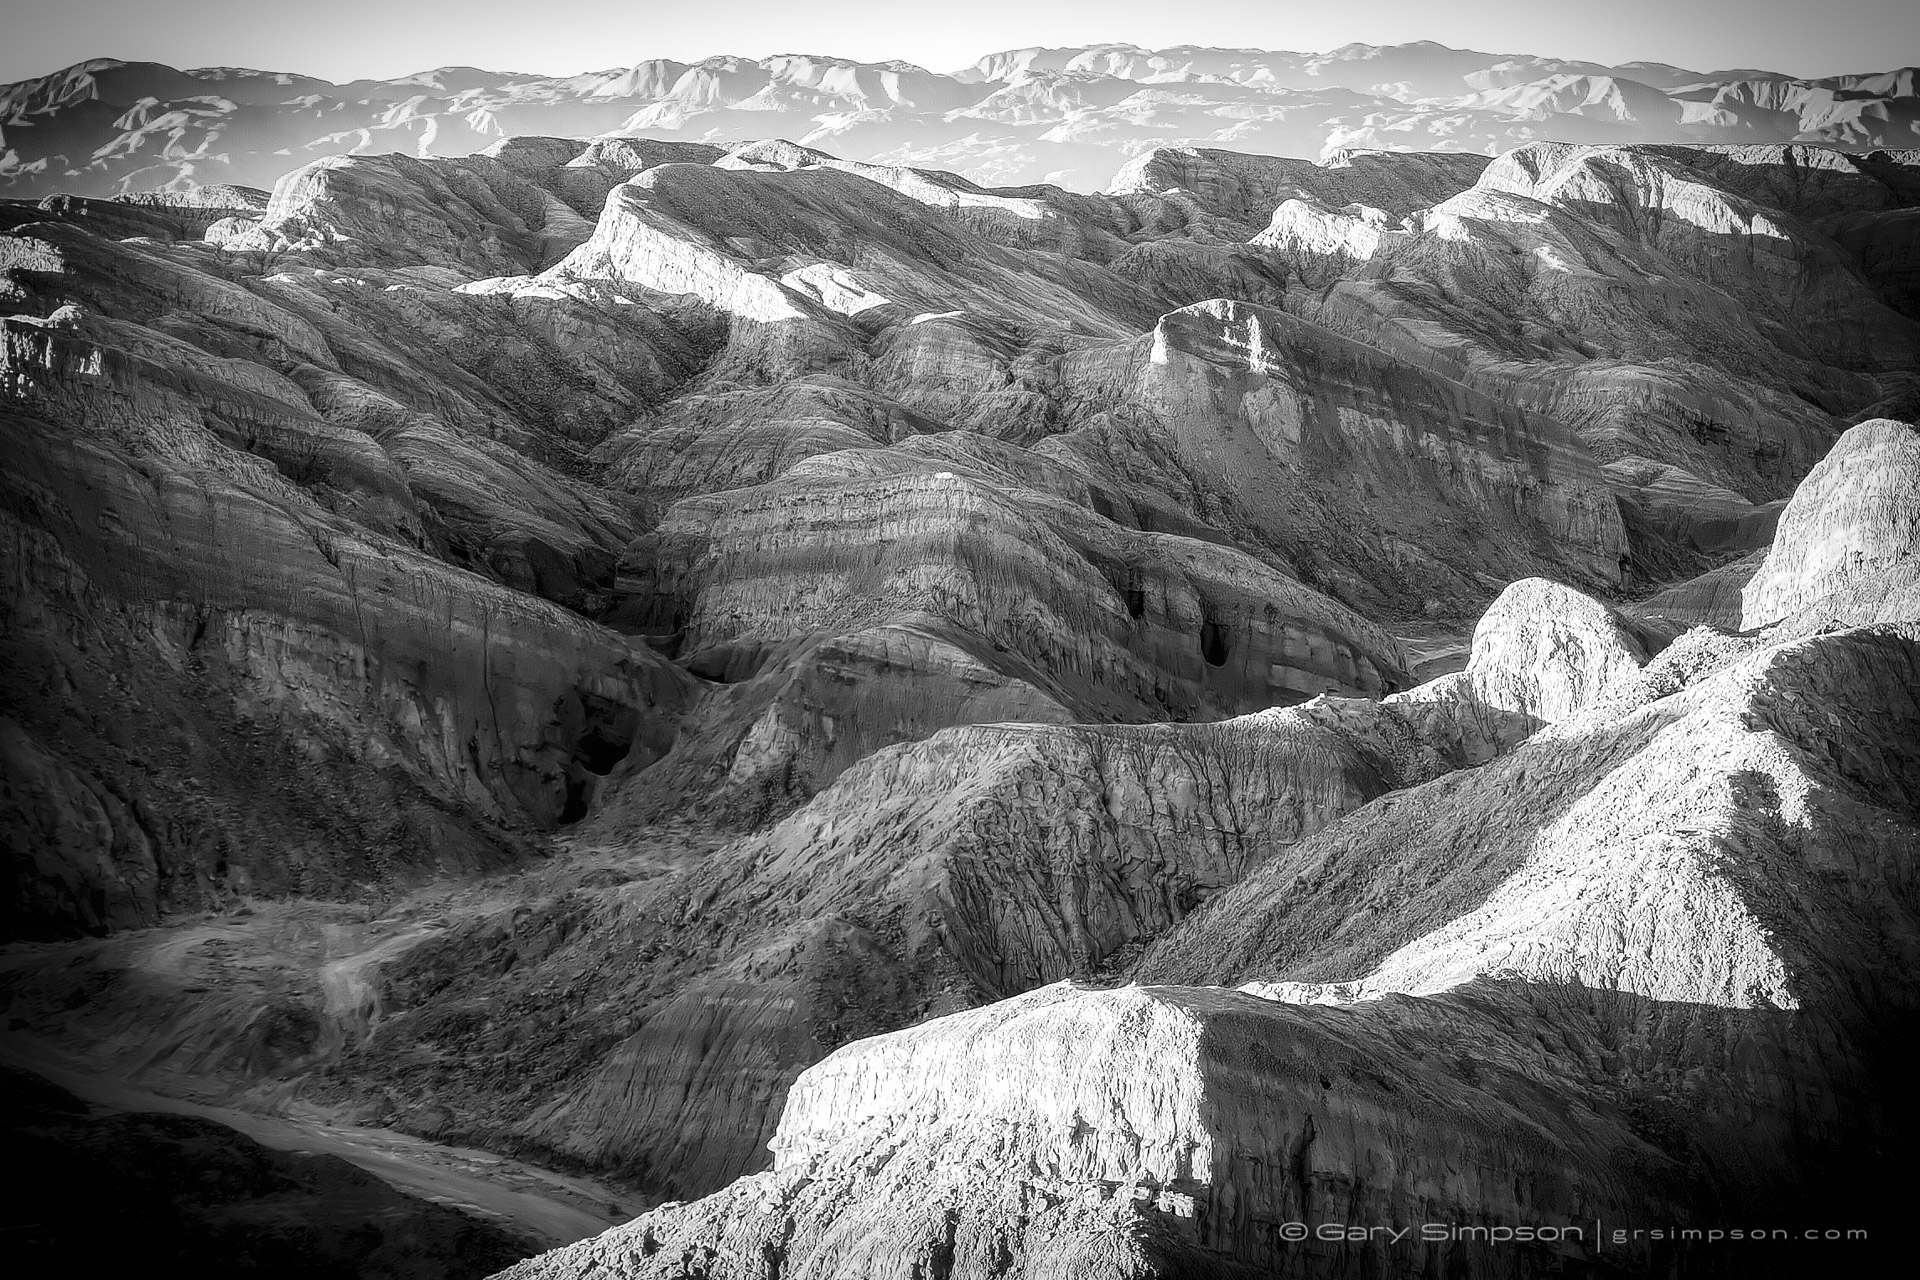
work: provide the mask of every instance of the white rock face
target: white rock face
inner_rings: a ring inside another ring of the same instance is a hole
[[[1063,983],[946,1020],[849,1046],[809,1070],[794,1086],[773,1143],[776,1172],[805,1165],[862,1131],[878,1127],[939,1125],[961,1116],[987,1130],[1006,1124],[1037,1130],[1039,1174],[1056,1179],[1180,1185],[1211,1181],[1215,1173],[1214,1135],[1207,1133],[1202,1053],[1204,1012],[1233,1008],[1234,996],[1202,990],[1160,993],[1131,987],[1079,1001]]]
[[[1910,599],[1920,592],[1920,427],[1884,419],[1861,424],[1847,431],[1802,483],[1780,517],[1778,532],[1765,562],[1743,590],[1742,627],[1768,626],[1802,609],[1815,608],[1828,596],[1886,595]],[[1905,616],[1894,598],[1882,605],[1863,605],[1874,615]]]
[[[1647,656],[1645,647],[1613,609],[1571,588],[1543,579],[1527,579],[1507,587],[1476,626],[1467,668],[1387,699],[1387,704],[1422,727],[1424,733],[1480,760],[1512,747],[1546,725],[1571,718],[1632,686]]]
[[[611,192],[592,239],[547,273],[548,280],[608,280],[659,293],[693,295],[739,320],[765,325],[884,311],[894,318],[961,307],[982,315],[1105,336],[1126,332],[1128,327],[1074,287],[1088,283],[1086,276],[1039,257],[1018,257],[969,228],[954,202],[921,200],[922,185],[904,183],[906,195],[850,166],[836,165],[664,165],[649,169]],[[1145,300],[1110,287],[1123,315]]]
[[[1355,203],[1334,211],[1314,201],[1296,198],[1283,201],[1275,210],[1266,228],[1249,243],[1262,248],[1271,248],[1290,260],[1315,263],[1326,279],[1336,278],[1355,264],[1371,261],[1410,237],[1412,233],[1389,219],[1384,211]]]
[[[1407,1178],[1402,1211],[1444,1213],[1455,1197],[1488,1194],[1562,1223],[1572,1205],[1625,1190],[1602,1163],[1548,1171],[1567,1151],[1559,1142],[1539,1143],[1543,1119],[1419,1065],[1418,1052],[1439,1046],[1442,1025],[1407,1032],[1404,1050],[1370,1047],[1363,1024],[1219,989],[1156,987],[1087,991],[1064,984],[842,1049],[801,1078],[783,1117],[777,1167],[696,1203],[665,1207],[595,1238],[530,1260],[501,1274],[513,1280],[588,1275],[671,1276],[696,1257],[717,1277],[751,1276],[773,1261],[783,1273],[811,1277],[908,1276],[931,1265],[956,1276],[1133,1277],[1183,1275],[1231,1256],[1241,1266],[1323,1265],[1277,1241],[1275,1221],[1381,1213],[1386,1203],[1341,1172],[1350,1161],[1384,1162],[1384,1152]],[[1437,1111],[1419,1132],[1391,1099],[1399,1088],[1421,1093]],[[1485,1162],[1495,1152],[1519,1154],[1517,1183],[1494,1189]],[[1363,1096],[1328,1090],[1363,1078]],[[1431,1258],[1414,1245],[1397,1258]]]
[[[737,262],[734,258],[702,243],[684,227],[655,211],[643,187],[621,186],[608,195],[611,217],[604,214],[592,238],[558,266],[560,278],[609,279],[660,293],[693,295],[734,317],[762,323],[807,319],[814,311],[776,281]]]

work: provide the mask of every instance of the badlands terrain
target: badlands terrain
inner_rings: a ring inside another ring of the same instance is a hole
[[[190,69],[101,58],[0,88],[0,196],[99,195],[226,182],[268,187],[291,168],[332,155],[401,152],[421,158],[466,156],[514,135],[586,137],[615,132],[711,144],[783,136],[851,160],[949,170],[990,186],[1051,182],[1086,191],[1104,187],[1119,166],[1159,147],[1186,146],[1322,159],[1344,149],[1432,150],[1493,155],[1539,139],[1597,143],[1820,143],[1856,149],[1913,146],[1920,117],[1914,67],[1809,80],[1755,68],[1694,70],[1648,61],[1615,66],[1522,54],[1485,53],[1423,42],[1384,46],[1353,44],[1323,54],[1186,46],[1155,51],[1124,44],[1004,50],[956,72],[798,53],[759,59],[712,57],[693,64],[657,59],[571,77],[446,67],[396,79],[337,84],[309,76],[226,67]]]
[[[138,1206],[149,1254],[214,1275],[922,1277],[1778,1275],[1862,1267],[1868,1245],[1600,1239],[1611,1228],[1875,1229],[1911,1191],[1920,943],[1920,152],[1876,147],[1912,126],[1909,72],[1799,89],[1683,90],[1693,73],[1637,68],[1663,102],[1734,103],[1661,121],[1769,143],[1628,143],[1508,109],[1544,78],[1626,75],[1413,48],[1326,56],[1024,51],[952,79],[802,60],[736,70],[637,68],[603,96],[438,75],[403,110],[300,149],[279,93],[339,121],[371,121],[376,89],[225,72],[204,133],[33,150],[23,136],[90,138],[177,112],[214,73],[94,65],[7,92],[13,200],[0,202],[0,550],[7,1126],[45,1178],[7,1222],[52,1267],[97,1230],[96,1202]],[[841,110],[857,155],[929,112],[1055,110],[1057,95],[1374,95],[1385,80],[1466,119],[1446,151],[1251,153],[1278,131],[1172,146],[1007,132],[1010,176],[1108,167],[1082,187],[1002,186],[757,135]],[[1421,1225],[1530,1231],[1531,1240],[1428,1239]]]

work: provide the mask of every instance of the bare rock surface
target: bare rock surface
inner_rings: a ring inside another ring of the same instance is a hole
[[[854,1275],[924,1257],[975,1273],[1185,1275],[1204,1259],[1330,1275],[1359,1262],[1413,1269],[1476,1256],[1511,1275],[1547,1268],[1548,1255],[1413,1242],[1286,1245],[1271,1229],[1276,1220],[1447,1220],[1469,1211],[1487,1221],[1569,1225],[1588,1215],[1711,1214],[1722,1199],[1813,1212],[1793,1149],[1848,1175],[1818,1204],[1837,1208],[1883,1174],[1855,1167],[1851,1134],[1888,1104],[1875,1085],[1892,1066],[1870,1028],[1882,1017],[1910,1017],[1915,991],[1892,958],[1913,928],[1912,905],[1877,868],[1913,840],[1914,701],[1882,701],[1920,676],[1920,637],[1908,630],[1855,631],[1769,647],[1624,714],[1556,730],[1501,761],[1380,800],[1281,853],[1155,944],[1138,971],[1148,982],[1247,983],[1238,993],[1215,986],[1056,987],[841,1049],[795,1083],[774,1142],[775,1168],[701,1201],[663,1207],[605,1235],[521,1264],[510,1276],[749,1274],[772,1258],[793,1275]],[[1786,841],[1859,870],[1831,877],[1770,858]],[[1804,1083],[1831,1100],[1832,1110],[1809,1116],[1785,1101]],[[1837,739],[1814,727],[1867,699],[1881,713],[1848,715]],[[1589,1241],[1551,1264],[1603,1267]],[[1638,940],[1625,948],[1594,944],[1624,929]]]
[[[1872,597],[1876,603],[1861,602],[1862,622],[1907,616],[1920,585],[1920,427],[1882,418],[1849,429],[1802,484],[1781,516],[1781,526],[1764,563],[1743,590],[1742,626],[1763,626],[1809,608],[1818,609],[1826,596]]]
[[[1509,586],[1482,617],[1474,632],[1469,660],[1464,670],[1387,698],[1387,705],[1420,726],[1424,736],[1476,762],[1518,745],[1545,725],[1570,718],[1607,700],[1635,681],[1648,656],[1645,637],[1606,605],[1563,585],[1542,579],[1527,579]]]
[[[320,1105],[355,1122],[616,1176],[644,1196],[702,1197],[555,1261],[648,1273],[1159,1275],[1239,1267],[1317,1276],[1474,1268],[1438,1248],[1282,1248],[1277,1222],[1712,1214],[1881,1168],[1864,1135],[1906,1131],[1875,1085],[1908,1018],[1914,647],[1905,412],[1920,372],[1901,231],[1920,194],[1913,153],[1810,146],[1631,145],[1580,107],[1741,111],[1677,69],[1504,65],[1429,47],[1311,59],[1114,49],[1010,56],[959,78],[805,58],[646,66],[565,86],[453,69],[416,79],[384,131],[469,120],[463,155],[374,154],[336,137],[257,186],[0,206],[0,557],[6,560],[0,724],[8,937],[51,939],[0,961],[8,1017],[112,1077],[256,1108]],[[1469,157],[1352,150],[1289,161],[1166,132],[1108,193],[986,185],[933,131],[903,153],[867,106],[983,139],[1223,92],[1257,104],[1273,76],[1344,113],[1390,70],[1476,120],[1589,121],[1582,139]],[[1863,77],[1770,100],[1843,140],[1867,137],[1911,84]],[[198,75],[100,65],[14,96],[36,118],[97,110],[119,80],[204,86]],[[293,82],[222,79],[268,136]],[[831,104],[868,104],[827,126],[766,134]]]
[[[1369,1012],[1344,1020],[1218,988],[1136,986],[1094,992],[1063,984],[841,1050],[801,1078],[781,1124],[776,1168],[702,1201],[662,1209],[593,1239],[528,1260],[503,1276],[674,1275],[700,1265],[715,1275],[738,1275],[771,1256],[791,1275],[909,1274],[911,1265],[952,1265],[953,1274],[1056,1276],[1252,1275],[1279,1264],[1310,1275],[1319,1259],[1274,1245],[1272,1213],[1365,1217],[1380,1210],[1368,1189],[1316,1171],[1361,1151],[1398,1147],[1403,1120],[1378,1104],[1397,1089],[1419,1092],[1445,1119],[1421,1134],[1466,1166],[1445,1181],[1426,1182],[1424,1212],[1438,1213],[1478,1180],[1474,1156],[1491,1144],[1531,1145],[1540,1169],[1522,1193],[1545,1213],[1627,1183],[1630,1154],[1568,1170],[1557,1144],[1527,1141],[1549,1121],[1419,1062],[1440,1028],[1407,1029],[1396,1053],[1368,1045]],[[1365,1079],[1371,1097],[1329,1101],[1330,1080]],[[987,1176],[986,1170],[1019,1169],[1013,1178]],[[1509,1068],[1488,1063],[1488,1082]]]
[[[1728,790],[1746,794],[1726,776],[1758,769],[1759,756],[1778,751],[1776,769],[1813,769],[1791,749],[1821,713],[1809,699],[1826,697],[1834,679],[1857,679],[1860,697],[1885,673],[1891,698],[1888,723],[1856,727],[1873,745],[1844,749],[1860,756],[1865,773],[1853,783],[1897,808],[1907,766],[1897,731],[1906,712],[1898,691],[1907,679],[1902,664],[1912,659],[1911,644],[1897,633],[1863,632],[1844,640],[1809,640],[1771,646],[1683,689],[1622,716],[1601,715],[1554,727],[1501,762],[1432,783],[1428,795],[1397,797],[1386,809],[1405,818],[1373,823],[1347,834],[1419,856],[1449,856],[1424,839],[1401,845],[1393,832],[1396,820],[1425,824],[1440,812],[1432,806],[1462,801],[1460,837],[1483,842],[1449,877],[1447,891],[1474,908],[1406,951],[1352,957],[1354,969],[1383,964],[1389,969],[1465,938],[1455,955],[1503,972],[1512,958],[1518,971],[1531,972],[1536,960],[1483,943],[1474,930],[1508,909],[1577,933],[1590,910],[1606,914],[1605,898],[1593,898],[1570,916],[1508,904],[1503,891],[1482,899],[1476,867],[1501,880],[1513,875],[1512,890],[1586,898],[1584,876],[1610,874],[1590,863],[1597,851],[1621,859],[1653,856],[1657,843],[1633,833],[1684,823]],[[1605,963],[1625,966],[1603,977],[1546,943],[1537,962],[1595,986],[1720,1005],[1765,1000],[1789,1008],[1783,936],[1768,939],[1751,907],[1729,900],[1725,920],[1708,911],[1658,945],[1688,946],[1692,936],[1717,949],[1725,968],[1675,963],[1654,952],[1606,953]],[[1257,913],[1223,903],[1208,913],[1209,926],[1248,940],[1246,953],[1220,951],[1225,935],[1207,934],[1199,924],[1145,964],[1142,976],[1164,976],[1176,956],[1207,957],[1214,974],[1292,961],[1241,959],[1269,946],[1291,953],[1301,944]],[[1564,781],[1544,781],[1514,803],[1536,806],[1542,820],[1513,826],[1509,836],[1487,844],[1500,819],[1474,809],[1489,788],[1517,781],[1555,757],[1574,770]],[[1396,905],[1380,918],[1333,931],[1333,942],[1348,937],[1362,950],[1419,920],[1457,916],[1454,908],[1425,897]],[[1644,797],[1644,780],[1668,767],[1667,756],[1694,756],[1721,761],[1692,788],[1670,788],[1658,803]],[[1262,885],[1283,884],[1296,871],[1284,862],[1275,863],[1233,891],[1242,905],[1263,899],[1281,914],[1313,908],[1263,894]],[[1739,824],[1761,820],[1735,808],[1691,838],[1741,840]],[[1711,885],[1691,887],[1685,876],[1660,878],[1676,902]],[[1320,973],[1340,969],[1349,962],[1337,952],[1308,966]],[[1529,872],[1537,858],[1564,865]],[[1415,990],[1405,977],[1388,980],[1402,990]],[[1769,773],[1778,789],[1788,787],[1791,779]],[[1623,885],[1644,873],[1622,871]]]

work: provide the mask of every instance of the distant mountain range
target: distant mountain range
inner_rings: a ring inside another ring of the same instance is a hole
[[[1915,68],[1807,80],[1753,68],[1702,72],[1656,63],[1602,64],[1460,50],[1424,42],[1387,46],[1354,44],[1323,54],[1182,47],[1153,51],[1126,44],[998,52],[953,75],[900,62],[864,63],[826,56],[716,57],[690,64],[661,59],[575,76],[536,76],[451,66],[397,79],[336,83],[292,73],[95,60],[0,88],[0,189],[15,197],[61,192],[98,196],[220,182],[264,187],[306,162],[334,154],[404,152],[423,157],[468,155],[515,134],[584,137],[622,132],[708,143],[781,136],[855,160],[953,170],[996,186],[1042,182],[1096,190],[1126,161],[1157,146],[1194,146],[1318,158],[1345,149],[1434,150],[1499,154],[1531,141],[1743,143],[1814,142],[1858,150],[1920,145]]]

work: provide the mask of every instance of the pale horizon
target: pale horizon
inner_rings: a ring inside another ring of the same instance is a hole
[[[986,0],[957,15],[946,11],[904,15],[875,0],[803,8],[754,0],[706,13],[592,0],[551,0],[537,29],[528,29],[524,7],[497,0],[395,7],[370,0],[344,0],[329,7],[325,22],[302,21],[235,0],[198,0],[161,10],[120,0],[70,0],[12,16],[0,58],[0,82],[28,80],[92,59],[157,62],[181,68],[234,67],[309,75],[339,83],[362,79],[393,79],[451,66],[555,77],[629,66],[655,57],[690,63],[721,55],[755,59],[787,53],[875,62],[904,61],[941,74],[957,71],[994,52],[1017,48],[1131,44],[1151,50],[1183,46],[1323,53],[1349,44],[1392,45],[1431,41],[1459,49],[1605,64],[1665,63],[1702,73],[1750,68],[1809,79],[1896,69],[1920,59],[1920,8],[1902,0],[1839,0],[1814,19],[1799,5],[1714,0],[1679,10],[1661,0],[1622,0],[1603,15],[1561,13],[1510,0],[1459,6],[1445,12],[1407,0],[1386,0],[1360,11],[1328,13],[1314,5],[1256,5],[1246,0],[1199,0],[1170,14],[1164,6],[1125,0],[1100,6],[1046,6]]]

